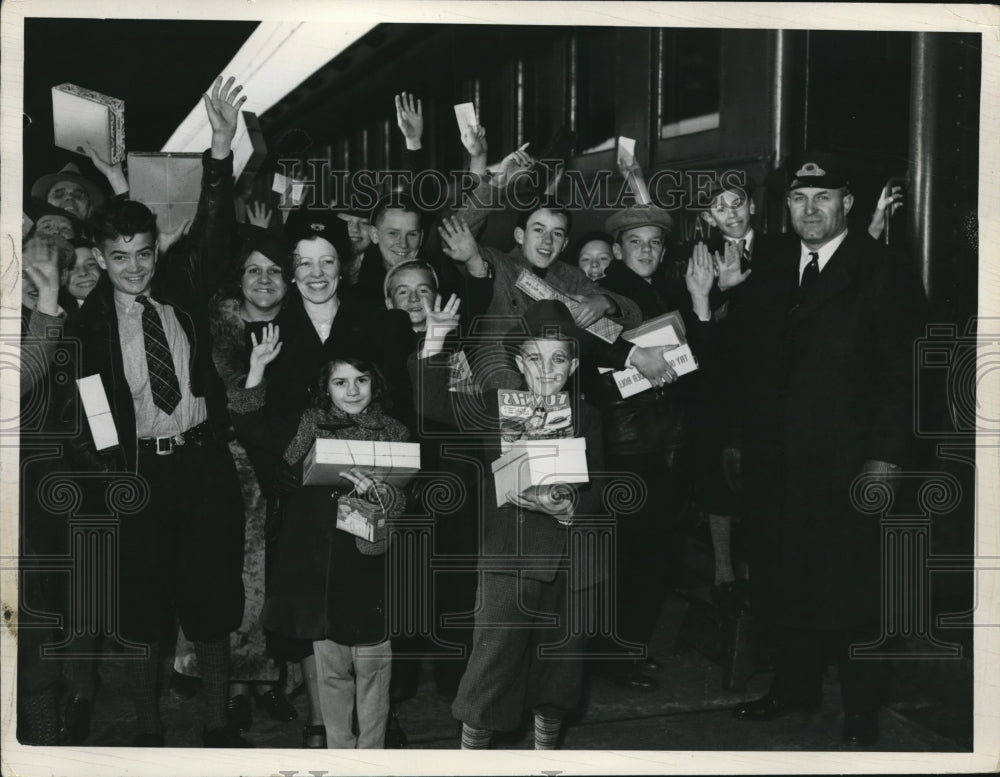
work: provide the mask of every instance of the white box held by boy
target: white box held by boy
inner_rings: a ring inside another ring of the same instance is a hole
[[[622,333],[622,338],[642,347],[667,346],[675,346],[675,348],[665,353],[664,358],[679,377],[698,369],[696,360],[686,340],[683,320],[676,310],[651,319],[634,328]],[[627,398],[653,387],[650,383],[634,366],[624,370],[614,371],[612,376],[622,397]],[[600,368],[601,374],[612,371],[608,368]]]
[[[541,440],[520,440],[512,443],[510,449],[492,463],[498,507],[506,503],[508,493],[522,494],[529,487],[562,483],[588,483],[589,479],[586,457],[586,438],[562,438]]]

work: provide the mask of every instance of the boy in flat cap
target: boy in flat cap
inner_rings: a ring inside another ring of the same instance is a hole
[[[662,665],[648,650],[669,578],[678,565],[673,549],[682,547],[671,514],[670,465],[679,436],[682,388],[669,385],[678,377],[657,349],[643,349],[623,340],[608,350],[626,352],[626,362],[649,377],[654,388],[623,399],[611,375],[600,376],[593,392],[601,411],[606,451],[611,471],[630,472],[643,481],[643,502],[618,517],[616,532],[617,569],[628,571],[615,579],[616,645],[603,638],[593,641],[592,653],[615,656],[601,667],[619,686],[635,691],[655,689],[659,684],[653,675]],[[668,212],[651,204],[636,204],[613,213],[605,223],[605,230],[613,235],[612,249],[615,259],[598,282],[601,287],[632,299],[639,305],[643,321],[676,311],[682,316],[689,341],[696,354],[700,352],[701,328],[710,327],[708,297],[714,278],[709,260],[690,260],[684,282],[669,277],[662,266],[674,220]],[[621,642],[641,648],[623,652]]]
[[[913,343],[921,334],[926,302],[913,267],[846,221],[854,201],[844,161],[828,154],[808,152],[789,160],[787,201],[797,242],[783,247],[766,273],[753,268],[760,290],[747,314],[736,351],[745,354],[739,373],[743,454],[750,499],[761,516],[763,558],[753,579],[760,587],[758,614],[773,628],[776,641],[775,676],[767,696],[737,706],[735,716],[747,721],[766,721],[797,711],[816,711],[821,703],[824,660],[830,651],[837,657],[844,714],[843,742],[852,747],[871,745],[878,739],[878,712],[883,678],[882,663],[876,656],[865,656],[863,645],[879,644],[881,588],[897,582],[882,579],[882,528],[878,515],[866,514],[852,494],[856,488],[892,488],[894,474],[912,459]]]

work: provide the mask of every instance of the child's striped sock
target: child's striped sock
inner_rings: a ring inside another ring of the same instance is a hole
[[[488,749],[492,738],[492,731],[485,729],[478,729],[463,723],[462,732],[461,749]]]
[[[557,749],[559,736],[562,725],[562,720],[558,718],[545,717],[536,711],[534,718],[534,724],[535,748],[540,750]]]

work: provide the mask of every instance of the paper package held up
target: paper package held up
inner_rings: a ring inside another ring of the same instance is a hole
[[[201,191],[202,169],[202,154],[186,152],[129,152],[128,157],[130,197],[147,205],[157,218],[157,225],[161,232],[170,232],[181,226],[186,219],[194,219]]]
[[[69,83],[51,87],[53,114],[54,144],[58,147],[77,153],[83,153],[80,149],[91,145],[104,161],[114,164],[122,161],[125,156],[124,123],[124,104],[122,100]]]
[[[515,284],[517,288],[534,300],[551,299],[563,302],[571,312],[580,304],[570,297],[527,270],[522,270]],[[609,343],[613,343],[623,331],[623,327],[607,318],[603,317],[586,328],[587,331]]]
[[[420,443],[387,442],[320,438],[316,440],[305,459],[303,469],[303,485],[344,485],[347,481],[341,476],[344,471],[354,468],[368,475],[400,487],[405,486],[420,469]]]

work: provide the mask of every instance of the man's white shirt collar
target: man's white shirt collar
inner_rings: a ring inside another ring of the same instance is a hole
[[[808,247],[802,242],[801,249],[799,271],[799,275],[800,281],[805,268],[811,260],[810,254],[814,253],[818,254],[818,270],[822,272],[828,261],[846,238],[848,230],[846,228],[842,233],[817,249],[812,249]]]

